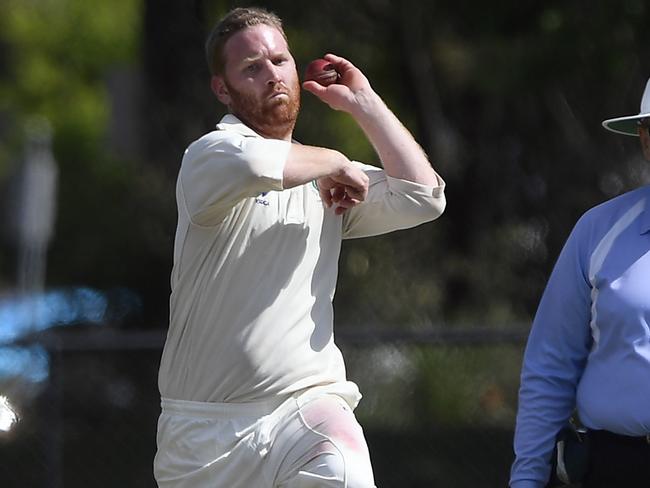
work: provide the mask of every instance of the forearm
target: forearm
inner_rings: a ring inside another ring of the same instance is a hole
[[[591,316],[591,286],[586,280],[586,268],[584,264],[592,253],[582,247],[585,237],[591,239],[591,229],[576,226],[565,244],[555,265],[541,299],[526,346],[523,363],[514,441],[515,459],[512,470],[511,481],[536,480],[540,487],[547,481],[550,469],[550,456],[557,432],[566,424],[576,404],[576,391],[592,345],[590,324]]]
[[[288,154],[283,173],[283,187],[286,189],[301,185],[320,178],[333,176],[341,173],[349,162],[343,154],[337,151],[325,148],[296,144],[292,144]]]
[[[303,82],[303,87],[335,110],[341,110],[350,114],[360,126],[374,147],[380,158],[386,174],[393,177],[429,186],[440,186],[441,181],[432,168],[425,153],[408,131],[374,91],[365,75],[349,61],[333,54],[328,54],[323,57],[333,65],[341,77],[337,83],[324,86],[314,81]]]
[[[371,88],[357,92],[357,105],[350,113],[365,133],[380,158],[383,167],[387,174],[393,177],[430,186],[438,186],[439,180],[435,172],[431,166],[425,153],[410,133],[376,93]]]
[[[368,191],[368,177],[362,170],[356,167],[340,152],[328,149],[310,146],[292,145],[288,154],[283,171],[283,188],[287,189],[313,181],[318,181],[318,190],[324,203],[328,208],[337,203],[336,214],[342,214],[348,208],[352,208],[365,199]]]

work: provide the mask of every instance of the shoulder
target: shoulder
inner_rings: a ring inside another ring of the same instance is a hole
[[[231,151],[235,151],[242,148],[244,136],[233,131],[221,130],[214,130],[202,136],[190,144],[185,151],[184,158],[191,158],[204,152],[214,150]]]
[[[586,211],[580,218],[574,228],[572,235],[584,243],[588,243],[589,248],[594,248],[608,235],[614,233],[618,235],[634,221],[648,206],[650,199],[650,185],[630,191],[599,204]]]
[[[184,155],[186,159],[190,159],[205,152],[212,152],[231,153],[236,154],[241,152],[245,146],[247,140],[262,140],[261,136],[243,123],[236,117],[231,114],[226,114],[220,121],[213,130],[202,136],[190,144],[186,150]]]
[[[646,203],[650,197],[650,186],[646,186],[630,191],[613,198],[593,207],[584,213],[578,222],[579,225],[606,229],[610,229],[612,225],[626,215],[630,215],[637,209],[642,210],[646,207]]]
[[[246,160],[253,153],[258,141],[263,141],[263,139],[249,136],[230,130],[217,129],[206,134],[191,143],[185,151],[182,159],[181,168],[186,167],[202,166],[204,164],[217,165],[221,164],[227,166],[234,164],[239,164],[242,160]]]

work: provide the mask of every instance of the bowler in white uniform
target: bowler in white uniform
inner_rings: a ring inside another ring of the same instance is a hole
[[[160,488],[312,488],[329,487],[370,488],[375,486],[367,445],[353,411],[361,397],[357,385],[347,380],[343,358],[333,339],[333,304],[341,239],[371,236],[412,227],[437,219],[445,208],[444,185],[418,144],[371,87],[363,73],[347,60],[331,54],[326,56],[340,74],[339,84],[324,87],[311,80],[301,86],[333,109],[347,112],[359,125],[378,153],[382,168],[351,161],[337,150],[298,144],[291,139],[300,104],[300,87],[296,67],[279,17],[260,8],[238,8],[226,15],[211,33],[206,44],[212,90],[229,111],[213,131],[190,144],[183,157],[177,184],[178,225],[175,241],[169,330],[160,367],[159,384],[162,400],[154,472]]]

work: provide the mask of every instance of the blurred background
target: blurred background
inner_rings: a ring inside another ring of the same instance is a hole
[[[507,485],[520,363],[531,319],[553,263],[574,222],[588,207],[650,181],[650,165],[642,161],[637,139],[608,133],[599,124],[605,118],[638,113],[641,94],[650,72],[650,6],[642,0],[480,2],[476,1],[362,0],[303,3],[271,0],[259,3],[282,16],[300,72],[310,60],[331,51],[352,59],[418,140],[447,184],[448,209],[437,222],[388,236],[344,242],[335,304],[337,338],[352,377],[365,395],[357,412],[367,434],[379,487],[502,487]],[[202,44],[213,23],[230,8],[251,2],[199,0],[0,0],[0,467],[3,487],[155,487],[151,471],[159,406],[156,374],[167,325],[169,280],[176,215],[173,186],[183,152],[189,143],[210,130],[224,112],[211,95]],[[353,159],[378,164],[372,148],[349,117],[332,111],[305,92],[295,137],[303,143],[337,148]]]

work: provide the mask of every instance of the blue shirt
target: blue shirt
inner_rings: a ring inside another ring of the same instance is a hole
[[[556,434],[567,421],[576,406],[581,422],[590,429],[603,429],[620,434],[636,436],[650,433],[650,186],[645,186],[604,203],[586,212],[577,223],[564,246],[548,282],[535,317],[524,356],[514,446],[516,458],[511,471],[511,488],[544,487],[550,472],[550,458]]]

